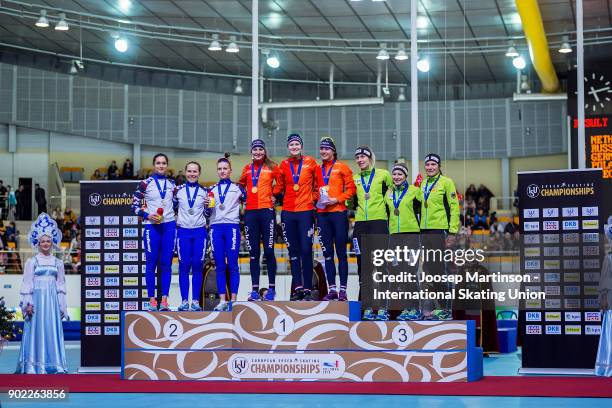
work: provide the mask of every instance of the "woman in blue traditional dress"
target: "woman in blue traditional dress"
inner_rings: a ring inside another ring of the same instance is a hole
[[[599,288],[598,289],[599,299],[602,316],[602,327],[600,337],[598,352],[596,359],[595,375],[601,376],[612,377],[612,251],[605,255],[601,272]],[[611,215],[605,228],[605,234],[610,244],[612,244],[612,217]]]
[[[20,292],[20,305],[24,318],[24,327],[20,353],[16,373],[33,374],[67,373],[67,368],[63,336],[62,320],[66,314],[66,291],[64,269],[63,263],[52,254],[53,247],[57,248],[61,240],[61,234],[55,221],[45,213],[41,213],[33,225],[29,237],[30,244],[37,254],[26,262],[23,280]]]

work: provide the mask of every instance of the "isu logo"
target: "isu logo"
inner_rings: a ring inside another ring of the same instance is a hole
[[[233,370],[235,374],[240,374],[244,372],[248,364],[248,363],[246,359],[247,358],[239,357],[235,359],[234,360],[232,364],[232,370]]]
[[[528,197],[533,198],[534,198],[538,197],[540,190],[539,186],[535,185],[536,184],[532,184],[527,187],[527,193]]]
[[[102,201],[102,198],[100,194],[96,193],[93,193],[89,195],[88,200],[89,204],[92,206],[96,207],[100,205]]]

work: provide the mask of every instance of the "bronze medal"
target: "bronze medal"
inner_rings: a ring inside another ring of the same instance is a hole
[[[258,189],[255,185],[254,187],[252,187],[251,191],[253,194],[257,193]]]
[[[395,216],[399,216],[400,212],[398,208],[395,208],[394,210],[394,214]]]
[[[427,208],[428,206],[428,204],[426,200],[424,203],[424,207]]]
[[[296,193],[299,189],[299,185],[298,184],[294,184],[293,187],[293,189]]]

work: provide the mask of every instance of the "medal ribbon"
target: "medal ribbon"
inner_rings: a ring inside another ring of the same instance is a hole
[[[196,200],[199,189],[199,184],[196,184],[194,195],[193,194],[193,199],[191,199],[189,191],[189,185],[186,185],[186,192],[189,208],[193,208],[194,205]]]
[[[392,194],[393,194],[392,198],[393,200],[393,204],[395,209],[399,209],[398,208],[403,198],[409,189],[406,182],[404,182],[402,186],[403,186],[404,189],[397,200],[396,199],[396,189],[393,190]]]
[[[329,180],[333,167],[335,164],[336,160],[334,160],[331,165],[326,175],[324,165],[321,166],[322,175],[325,186],[327,186],[329,182]]]
[[[301,157],[297,171],[297,175],[296,172],[290,160],[289,165],[291,171],[294,184],[297,185],[299,182],[299,180],[302,168],[303,160]]]
[[[364,188],[365,193],[369,193],[371,186],[372,181],[375,174],[375,168],[373,168],[370,174],[367,185],[366,184],[362,174],[360,174],[362,184],[363,190]]]
[[[253,187],[257,187],[257,186],[261,171],[263,167],[263,163],[262,163],[257,171],[256,175],[254,169],[254,165],[252,162],[251,167],[251,173],[252,185]]]
[[[440,175],[438,175],[438,176],[435,180],[430,188],[428,189],[429,182],[429,178],[427,181],[425,186],[424,187],[424,201],[427,202],[428,198],[431,193],[431,192],[437,183],[440,177]]]
[[[225,199],[228,191],[231,184],[231,182],[223,180],[219,180],[221,181],[217,184],[218,190],[219,200],[221,204],[224,204]],[[221,191],[221,184],[226,184],[225,190],[224,191],[222,195]]]
[[[168,179],[164,178],[164,184],[163,191],[157,177],[154,177],[155,182],[159,193],[162,200],[164,200],[166,195],[166,186],[167,180]]]

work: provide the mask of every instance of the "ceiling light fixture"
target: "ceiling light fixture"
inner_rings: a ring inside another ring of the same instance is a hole
[[[405,89],[404,87],[400,87],[399,89],[399,93],[397,99],[398,102],[401,102],[406,101]]]
[[[417,19],[417,28],[422,29],[424,29],[428,27],[429,23],[429,21],[427,17],[423,16],[418,16]]]
[[[558,50],[558,52],[563,54],[570,53],[572,52],[572,48],[570,44],[569,43],[569,37],[567,36],[563,36],[562,39],[563,42]]]
[[[118,4],[119,8],[123,11],[127,11],[131,8],[132,4],[131,0],[119,0]]]
[[[243,94],[244,92],[242,85],[242,81],[241,79],[237,79],[236,81],[236,85],[234,91],[235,94]]]
[[[60,31],[67,31],[69,30],[69,26],[66,20],[66,14],[64,13],[59,13],[59,20],[55,26],[55,30]]]
[[[114,42],[114,46],[117,51],[121,53],[125,53],[128,49],[129,48],[129,44],[126,38],[125,38],[118,33],[117,32],[113,32],[112,34],[111,32],[111,37],[115,40]]]
[[[35,26],[42,28],[46,28],[49,27],[49,22],[47,16],[47,11],[43,9],[44,10],[40,10],[40,16],[35,24]]]
[[[526,63],[525,59],[521,56],[520,55],[516,57],[512,60],[512,62],[513,66],[517,69],[520,70],[524,69],[526,67]]]
[[[219,39],[219,35],[217,34],[212,34],[212,40],[208,48],[209,51],[218,51],[222,50],[221,43],[220,45]]]
[[[388,60],[390,57],[388,52],[386,48],[386,43],[381,43],[380,45],[380,49],[376,58],[376,59],[381,60]]]
[[[505,56],[511,58],[515,58],[519,56],[519,54],[515,47],[513,42],[510,42],[509,46],[505,54]]]
[[[425,73],[429,72],[430,68],[430,63],[427,57],[423,57],[425,58],[420,58],[417,62],[417,69],[421,72]]]
[[[239,51],[239,49],[236,43],[236,36],[230,36],[230,42],[227,47],[225,51],[229,53],[238,53]]]
[[[408,59],[408,56],[405,50],[405,44],[403,43],[399,43],[398,50],[394,58],[399,61],[403,61]]]

